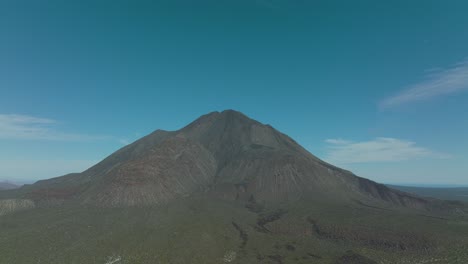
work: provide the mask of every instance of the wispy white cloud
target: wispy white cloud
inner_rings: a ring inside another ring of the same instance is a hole
[[[327,152],[325,159],[329,162],[337,164],[363,163],[374,162],[389,162],[409,160],[429,157],[436,158],[447,158],[448,155],[438,153],[422,147],[417,146],[414,142],[392,138],[377,138],[369,141],[356,142],[339,139],[327,139],[325,143],[328,143]]]
[[[385,99],[379,103],[380,108],[385,109],[411,102],[429,99],[435,97],[451,94],[464,90],[468,90],[468,59],[467,59],[447,69],[431,69],[427,74],[424,81],[413,85],[396,95]]]
[[[345,140],[341,139],[326,139],[325,142],[331,144],[337,145],[348,144],[352,143],[352,141]]]
[[[50,119],[25,115],[9,114],[0,114],[0,139],[10,139],[33,140],[48,140],[71,141],[96,140],[110,138],[105,136],[99,136],[83,134],[69,133],[56,130],[57,125],[57,121]]]

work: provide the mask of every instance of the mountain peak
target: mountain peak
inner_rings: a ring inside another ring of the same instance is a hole
[[[191,126],[193,124],[199,124],[205,122],[211,122],[215,120],[225,120],[225,122],[231,122],[236,120],[250,123],[253,122],[261,124],[259,122],[251,118],[239,111],[234,110],[230,109],[227,109],[220,112],[218,111],[211,112],[207,114],[201,116],[188,125],[187,127]]]
[[[239,111],[231,109],[227,109],[220,112],[221,115],[229,116],[233,116],[242,117],[249,118],[246,115]]]

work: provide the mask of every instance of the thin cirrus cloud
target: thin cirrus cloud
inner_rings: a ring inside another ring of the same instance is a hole
[[[339,139],[328,139],[324,142],[328,143],[325,161],[326,160],[332,163],[341,164],[380,162],[392,162],[410,160],[424,158],[448,158],[448,155],[435,152],[426,148],[417,146],[414,142],[392,138],[385,138],[381,137],[368,141],[357,142]]]
[[[69,141],[80,141],[104,139],[110,138],[106,136],[100,136],[81,134],[63,132],[56,129],[57,124],[56,120],[25,115],[11,114],[0,114],[0,139],[34,140],[46,140]]]
[[[464,90],[468,90],[468,58],[450,68],[431,71],[431,73],[426,76],[424,81],[413,85],[396,95],[385,99],[378,104],[381,109],[386,109],[409,103],[446,95],[456,93]]]

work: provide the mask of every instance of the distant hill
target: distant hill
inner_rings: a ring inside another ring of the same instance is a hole
[[[386,185],[394,189],[397,189],[405,192],[414,194],[418,195],[422,197],[430,197],[445,200],[455,200],[464,201],[468,202],[468,187],[422,187],[406,186],[390,185]]]
[[[19,188],[20,186],[9,182],[3,181],[5,182],[0,182],[0,190],[7,190]]]

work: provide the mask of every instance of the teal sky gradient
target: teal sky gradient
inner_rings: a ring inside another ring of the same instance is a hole
[[[126,144],[156,129],[175,130],[203,114],[217,110],[236,109],[291,136],[315,155],[362,176],[384,183],[468,184],[468,21],[466,1],[329,1],[280,0],[122,1],[8,1],[0,1],[0,178],[15,181],[30,181],[82,170]]]

